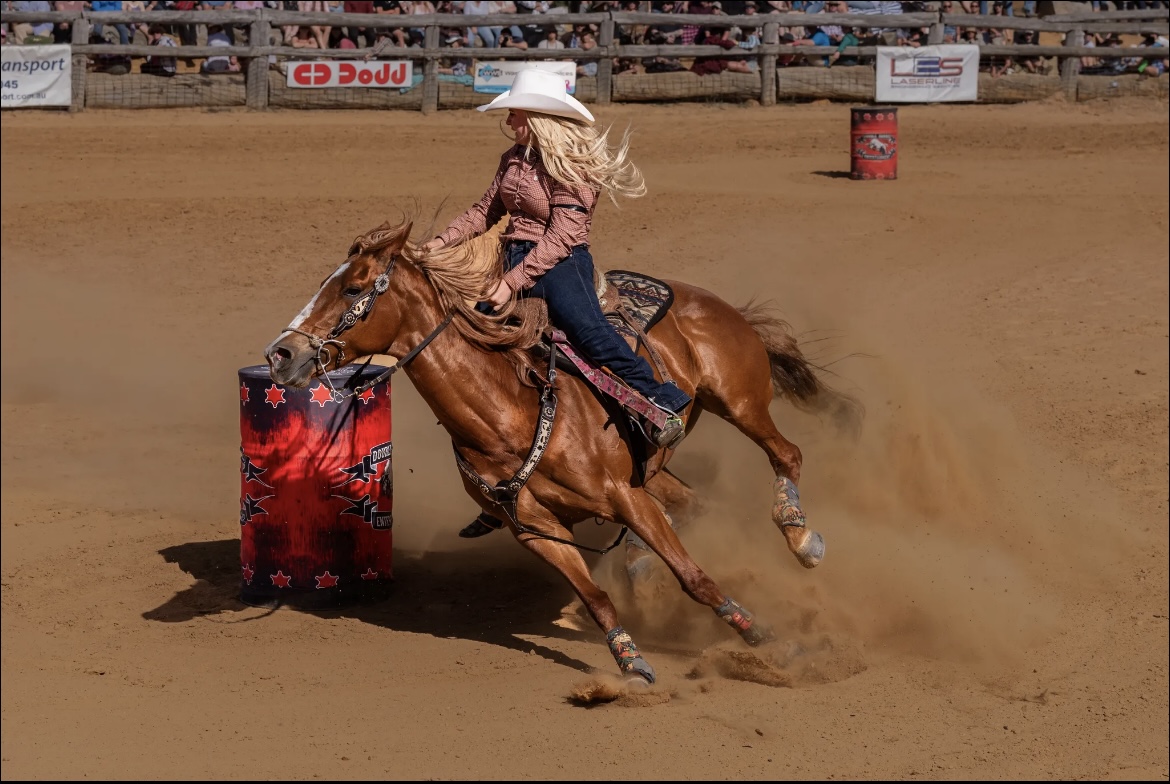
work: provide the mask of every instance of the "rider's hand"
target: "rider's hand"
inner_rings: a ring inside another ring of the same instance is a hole
[[[436,237],[423,244],[422,251],[429,252],[443,247],[444,243],[442,239],[438,237]]]
[[[488,302],[497,308],[501,307],[507,303],[512,297],[512,290],[506,282],[501,280],[497,286],[488,297]]]

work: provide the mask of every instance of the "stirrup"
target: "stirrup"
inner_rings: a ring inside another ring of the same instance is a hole
[[[481,513],[473,521],[458,532],[459,537],[468,539],[481,537],[503,528],[503,523],[489,516],[485,513]]]
[[[682,442],[686,435],[685,421],[681,417],[672,414],[661,429],[653,428],[652,441],[661,448],[668,449],[675,449]]]

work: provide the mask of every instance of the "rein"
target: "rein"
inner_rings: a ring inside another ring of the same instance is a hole
[[[345,342],[338,339],[342,334],[370,315],[378,297],[389,289],[389,279],[397,259],[397,254],[392,254],[386,270],[377,276],[371,289],[356,299],[340,318],[327,337],[323,338],[292,326],[286,327],[282,334],[289,333],[298,334],[308,339],[310,347],[317,351],[314,359],[321,377],[328,388],[334,401],[340,402],[360,394],[386,380],[412,360],[450,324],[455,312],[449,312],[442,322],[425,337],[418,345],[373,379],[351,388],[345,394],[337,390],[330,379],[327,366],[334,358],[339,369],[344,363],[345,353]],[[329,346],[336,346],[336,358],[330,357]],[[372,357],[366,361],[363,369],[370,364]],[[360,377],[360,371],[354,378]]]

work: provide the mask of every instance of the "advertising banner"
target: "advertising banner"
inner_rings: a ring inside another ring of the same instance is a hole
[[[294,88],[364,87],[372,88],[408,88],[412,86],[413,70],[412,61],[291,61],[287,69],[287,87]]]
[[[570,95],[575,92],[576,66],[575,62],[551,61],[526,62],[521,60],[503,60],[501,61],[476,61],[474,65],[474,77],[473,88],[475,92],[498,94],[506,91],[510,88],[517,73],[521,70],[533,67],[558,74],[565,78],[567,91]]]
[[[67,45],[11,45],[0,47],[3,86],[0,95],[0,108],[44,107],[49,106],[70,106],[72,97],[72,70],[71,47]]]
[[[976,101],[978,96],[979,47],[971,45],[942,45],[919,47],[877,47],[875,101],[883,103],[970,101]]]

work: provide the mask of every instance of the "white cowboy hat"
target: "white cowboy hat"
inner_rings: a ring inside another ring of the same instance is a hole
[[[503,109],[519,109],[575,119],[590,125],[594,124],[594,117],[578,100],[568,94],[564,77],[551,72],[533,68],[519,71],[514,79],[511,89],[499,95],[487,105],[478,107],[479,112]]]

